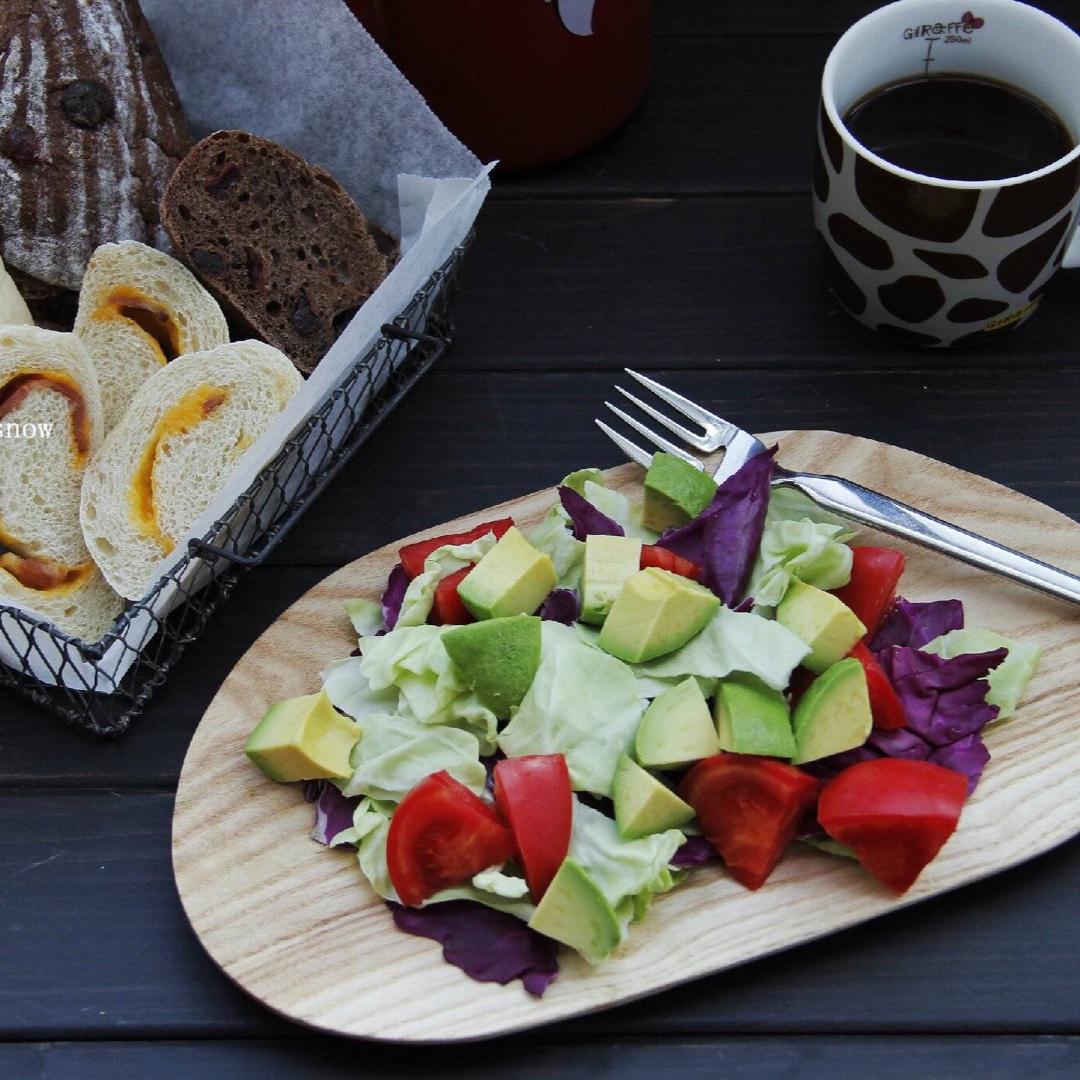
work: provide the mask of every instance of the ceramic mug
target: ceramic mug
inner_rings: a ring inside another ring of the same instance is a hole
[[[1080,266],[1080,239],[1076,239],[1077,212],[1080,207],[1080,36],[1047,13],[1012,0],[932,0],[899,0],[864,17],[842,36],[829,56],[823,73],[813,185],[814,216],[827,282],[838,302],[858,320],[877,331],[913,344],[951,347],[981,342],[1016,328],[1030,317],[1058,266]],[[851,109],[876,91],[903,81],[946,74],[971,76],[1020,89],[1050,109],[1065,129],[1064,152],[1053,163],[1019,175],[993,180],[939,178],[893,164],[855,139],[844,119]]]

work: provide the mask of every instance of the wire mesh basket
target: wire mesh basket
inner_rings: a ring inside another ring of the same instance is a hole
[[[60,632],[55,626],[16,608],[0,605],[0,682],[62,720],[102,736],[119,736],[141,712],[182,654],[230,594],[244,572],[262,562],[295,521],[453,341],[449,309],[468,238],[428,280],[394,321],[383,326],[380,336],[304,424],[204,536],[189,541],[187,553],[140,601],[129,604],[117,624],[100,642],[89,645]]]

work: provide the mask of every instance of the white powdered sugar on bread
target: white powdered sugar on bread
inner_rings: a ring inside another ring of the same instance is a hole
[[[47,296],[48,289],[76,291],[92,251],[101,243],[132,239],[163,247],[158,205],[167,180],[190,144],[177,93],[137,0],[48,0],[5,0],[0,7],[0,241],[5,262]]]
[[[225,482],[248,447],[258,439],[299,388],[303,381],[288,357],[260,341],[242,341],[178,357],[144,382],[87,470],[82,489],[81,514],[83,532],[92,555],[113,588],[128,599],[140,599],[155,582],[161,560],[170,555]]]

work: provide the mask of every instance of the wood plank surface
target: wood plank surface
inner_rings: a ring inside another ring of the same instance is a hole
[[[665,1039],[619,1038],[602,1047],[574,1038],[506,1040],[491,1044],[406,1050],[400,1047],[365,1046],[360,1056],[354,1043],[307,1035],[276,1040],[82,1043],[55,1043],[0,1046],[0,1074],[42,1080],[67,1080],[74,1075],[90,1080],[110,1080],[126,1075],[166,1080],[188,1080],[192,1076],[258,1077],[262,1080],[351,1080],[361,1074],[366,1080],[389,1080],[418,1076],[501,1078],[508,1075],[508,1061],[521,1080],[546,1080],[554,1075],[633,1078],[676,1075],[694,1080],[714,1080],[718,1075],[791,1080],[830,1080],[856,1074],[881,1080],[969,1076],[971,1064],[990,1045],[997,1067],[993,1075],[1070,1076],[1080,1071],[1080,1039],[1073,1037],[1038,1038],[1000,1035],[989,1042],[971,1037],[828,1036],[727,1038],[719,1039],[674,1035]]]
[[[110,743],[67,728],[8,691],[0,690],[0,1076],[73,1078],[295,1076],[653,1077],[1014,1077],[1079,1075],[1080,839],[994,877],[784,952],[613,1009],[488,1042],[417,1049],[318,1035],[270,1012],[220,973],[189,926],[174,883],[170,842],[175,789],[191,736],[227,675],[272,622],[331,572],[409,533],[546,486],[581,465],[617,466],[622,458],[592,423],[624,364],[645,370],[752,429],[824,428],[902,446],[1014,488],[1080,522],[1077,323],[1080,271],[1059,274],[1032,323],[987,348],[954,353],[923,351],[883,341],[837,310],[819,276],[810,221],[809,166],[819,66],[844,27],[879,5],[873,1],[720,3],[716,0],[656,0],[656,66],[645,103],[619,132],[576,159],[520,176],[497,175],[464,268],[454,312],[458,343],[366,444],[262,567],[249,572],[124,738]],[[1080,0],[1048,0],[1038,5],[1080,29]]]

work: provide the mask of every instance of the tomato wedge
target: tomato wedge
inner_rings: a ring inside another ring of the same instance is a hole
[[[818,780],[792,765],[772,758],[734,753],[721,753],[701,760],[686,773],[679,787],[679,795],[694,808],[703,833],[719,852],[733,877],[748,889],[755,890],[761,887],[794,837],[802,820],[815,805],[821,785]]]
[[[905,555],[894,548],[852,545],[853,555],[851,577],[847,584],[833,591],[856,615],[867,629],[866,639],[871,639],[895,600],[897,585],[905,566]]]
[[[701,571],[700,565],[695,562],[659,546],[642,544],[639,568],[655,567],[669,571],[691,579],[696,579]]]
[[[871,711],[874,727],[881,730],[893,730],[906,726],[907,718],[901,701],[888,677],[864,642],[859,641],[849,655],[855,657],[862,664],[866,677]]]
[[[436,549],[445,545],[458,545],[470,543],[491,532],[497,537],[501,537],[514,522],[512,518],[504,518],[483,523],[467,531],[442,535],[406,545],[399,549],[399,559],[410,580],[423,572],[425,559]]]
[[[504,863],[515,854],[511,831],[490,805],[443,770],[427,777],[409,791],[392,815],[387,838],[387,860],[390,879],[401,902],[408,906],[416,906],[444,888],[463,883],[484,869]]]
[[[520,863],[533,901],[538,903],[567,855],[572,827],[573,797],[570,776],[563,754],[526,755],[500,760],[494,767],[494,785],[496,806],[506,818],[512,831]]]
[[[471,564],[463,567],[439,581],[435,588],[431,613],[429,621],[439,625],[458,625],[476,621],[474,616],[465,606],[458,593],[458,585],[473,568]]]
[[[856,763],[828,782],[820,794],[817,820],[830,836],[853,849],[863,867],[878,880],[898,893],[906,892],[956,829],[967,794],[968,780],[962,773],[925,761],[897,758],[882,758]]]

